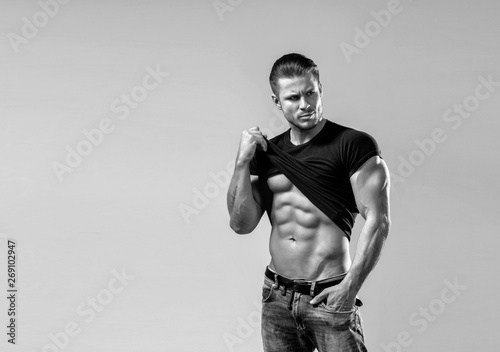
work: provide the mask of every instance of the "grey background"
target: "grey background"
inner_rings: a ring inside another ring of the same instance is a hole
[[[0,263],[6,263],[6,237],[18,240],[19,258],[18,345],[11,347],[2,331],[2,351],[51,351],[49,334],[58,334],[72,321],[81,331],[63,343],[67,351],[261,351],[258,311],[263,272],[269,260],[267,244],[270,227],[266,217],[250,236],[237,236],[229,230],[226,207],[227,165],[234,161],[241,130],[257,125],[272,135],[286,130],[271,101],[267,77],[273,61],[284,53],[298,51],[314,59],[319,66],[323,85],[325,118],[366,131],[376,138],[392,174],[405,176],[393,181],[391,233],[380,262],[360,292],[367,345],[370,351],[454,351],[491,350],[496,347],[497,275],[499,169],[497,163],[500,92],[498,88],[476,106],[466,119],[445,112],[474,94],[482,76],[500,82],[499,3],[495,1],[401,1],[386,26],[373,24],[373,13],[388,9],[388,1],[127,1],[71,1],[54,7],[45,24],[40,2],[0,1],[1,30],[0,179]],[[101,120],[110,119],[115,129],[60,181],[53,169],[53,162],[64,163],[68,146],[74,148],[85,139],[83,131],[97,129]],[[112,102],[142,85],[148,67],[169,73],[125,119],[111,109]],[[340,45],[354,45],[356,28],[365,33],[367,25],[373,31],[369,43],[354,54],[345,56]],[[106,290],[115,270],[123,270],[135,278],[109,299]],[[90,297],[108,298],[89,324],[77,310]],[[11,32],[22,37],[24,18],[44,24],[32,37],[14,46]],[[426,155],[414,142],[431,138],[436,127],[447,137]],[[448,296],[449,303],[442,300],[442,291],[453,281],[466,288]],[[6,264],[0,264],[0,290],[6,291]],[[7,301],[0,300],[0,321],[7,322]],[[359,219],[353,235],[353,250],[363,221]],[[207,197],[205,203],[193,200],[199,192]],[[423,318],[421,308],[430,309],[430,318]],[[405,162],[414,168],[405,172]]]

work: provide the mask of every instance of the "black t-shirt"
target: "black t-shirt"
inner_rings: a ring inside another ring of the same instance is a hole
[[[290,129],[268,141],[268,152],[258,150],[250,164],[250,174],[259,176],[259,187],[269,219],[271,219],[272,201],[273,195],[267,184],[267,179],[277,174],[283,174],[319,209],[323,212],[350,237],[352,228],[354,224],[355,213],[359,213],[350,182],[350,178],[364,162],[376,155],[380,156],[380,150],[375,140],[369,134],[347,127],[326,120],[322,130],[306,143],[299,145],[292,144],[290,140]]]

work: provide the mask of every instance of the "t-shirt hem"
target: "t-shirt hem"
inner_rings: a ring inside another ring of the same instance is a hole
[[[380,151],[373,150],[365,155],[353,166],[349,172],[349,178],[369,159],[374,156],[378,156],[381,157],[381,155]]]

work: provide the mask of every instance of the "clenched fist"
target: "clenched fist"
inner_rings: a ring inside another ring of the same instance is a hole
[[[262,150],[267,151],[267,143],[265,139],[266,137],[259,129],[259,127],[254,127],[243,131],[242,134],[238,151],[237,163],[249,163],[253,157],[257,148]]]

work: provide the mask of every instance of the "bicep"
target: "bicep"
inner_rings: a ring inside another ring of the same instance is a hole
[[[389,171],[383,159],[378,156],[373,156],[364,163],[350,178],[351,184],[358,209],[365,220],[370,215],[377,217],[389,218],[389,200],[390,182]]]

